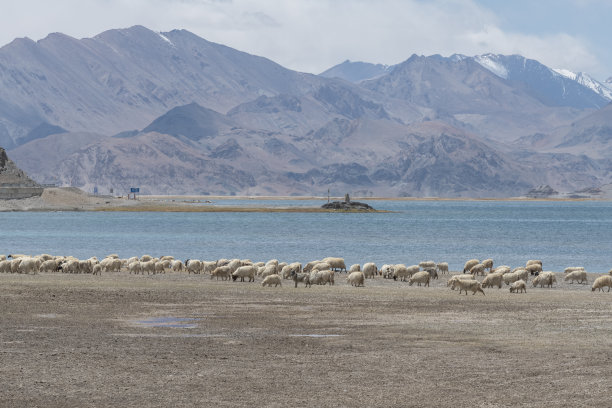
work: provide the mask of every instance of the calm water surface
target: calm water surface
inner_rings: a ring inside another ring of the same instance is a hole
[[[146,254],[157,256],[168,254],[181,259],[196,258],[209,260],[221,258],[248,258],[254,260],[308,261],[329,256],[343,256],[348,264],[370,262],[415,264],[422,260],[447,261],[453,270],[460,269],[467,258],[493,258],[496,264],[521,265],[528,259],[543,259],[545,269],[560,271],[567,266],[585,266],[589,272],[607,272],[612,266],[612,202],[455,202],[371,201],[374,208],[395,211],[371,214],[351,213],[113,213],[91,212],[0,213],[0,254],[19,253],[33,254],[42,253],[72,255],[82,258],[118,253],[122,257]],[[319,206],[319,201],[297,201],[217,200],[214,205]]]

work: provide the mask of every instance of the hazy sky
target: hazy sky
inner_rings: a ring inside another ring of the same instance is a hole
[[[28,37],[37,41],[52,32],[62,32],[77,38],[90,37],[108,29],[123,28],[139,24],[156,31],[168,31],[178,28],[186,29],[208,40],[271,59],[288,68],[305,72],[318,73],[346,59],[395,65],[415,53],[424,55],[439,54],[446,56],[456,53],[474,55],[488,52],[521,55],[536,59],[549,66],[587,72],[601,80],[612,76],[612,23],[612,0],[264,0],[9,0],[3,2],[0,17],[0,44],[5,45],[17,37]]]

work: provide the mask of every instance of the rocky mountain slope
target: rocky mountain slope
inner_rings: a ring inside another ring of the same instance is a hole
[[[608,147],[605,124],[610,112],[591,106],[602,97],[571,80],[535,62],[516,57],[488,56],[488,62],[458,55],[447,58],[414,56],[393,67],[360,66],[355,77],[376,73],[376,77],[356,84],[340,79],[304,74],[288,70],[266,59],[214,44],[182,30],[159,34],[138,26],[123,30],[111,30],[93,38],[78,40],[56,33],[38,42],[20,39],[0,49],[0,142],[11,147],[10,156],[37,180],[91,190],[124,192],[131,187],[140,187],[142,193],[203,194],[326,194],[328,188],[337,193],[396,196],[498,197],[520,195],[539,185],[548,185],[560,192],[612,183],[612,164],[604,153]],[[565,99],[539,83],[561,81],[569,90]],[[492,62],[505,65],[506,73],[491,67]],[[587,129],[571,136],[566,129]],[[573,150],[561,147],[562,142],[572,144]]]

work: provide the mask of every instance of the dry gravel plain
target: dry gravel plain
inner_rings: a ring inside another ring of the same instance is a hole
[[[552,289],[529,288],[526,294],[510,294],[507,289],[485,289],[486,295],[461,295],[447,288],[445,275],[427,289],[379,278],[367,281],[364,289],[347,286],[344,275],[336,276],[336,285],[295,289],[289,280],[278,288],[264,288],[259,284],[216,281],[204,276],[177,274],[134,276],[124,272],[100,276],[52,274],[26,275],[0,274],[0,407],[466,407],[589,407],[612,406],[612,293],[591,292],[590,285],[571,285],[561,282]]]

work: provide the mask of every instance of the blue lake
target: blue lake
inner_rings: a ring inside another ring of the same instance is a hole
[[[221,258],[248,258],[256,261],[274,258],[289,262],[295,261],[304,262],[329,256],[343,256],[348,264],[369,262],[414,264],[424,260],[447,261],[452,270],[460,269],[466,260],[472,258],[493,258],[496,265],[522,266],[527,259],[543,259],[544,269],[560,271],[567,266],[585,266],[589,272],[607,272],[612,266],[612,202],[518,202],[496,201],[385,201],[367,200],[377,209],[394,211],[390,213],[192,213],[42,212],[38,213],[10,212],[0,213],[0,254],[19,253],[33,254],[46,253],[75,256],[81,258],[117,253],[122,257],[150,254],[154,256],[172,255],[179,259],[194,258],[209,260]],[[286,206],[320,206],[320,201],[221,200],[209,205]]]

